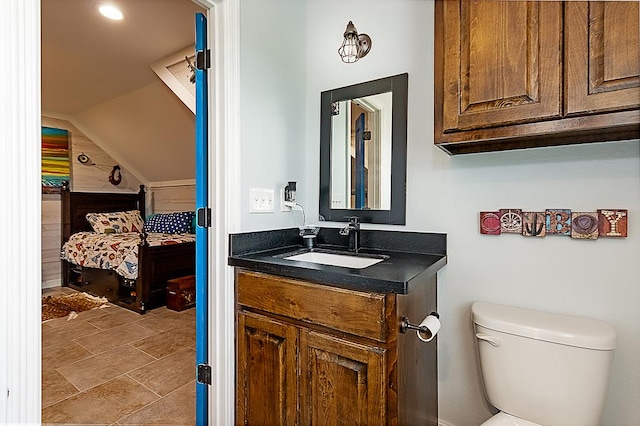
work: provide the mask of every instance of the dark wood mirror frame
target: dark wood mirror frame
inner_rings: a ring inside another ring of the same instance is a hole
[[[348,217],[355,216],[359,217],[361,222],[366,223],[391,224],[404,225],[406,218],[406,183],[407,137],[408,73],[397,75],[327,91],[321,92],[320,153],[320,188],[319,213],[324,220],[342,222]],[[391,205],[390,210],[354,209],[331,209],[331,130],[332,106],[334,102],[353,99],[378,94],[392,91],[392,133],[391,186]]]

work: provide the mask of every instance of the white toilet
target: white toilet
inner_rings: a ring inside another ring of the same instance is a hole
[[[616,342],[616,331],[607,323],[602,321],[481,302],[475,302],[472,306],[472,314],[477,340],[481,371],[488,401],[501,412],[485,422],[481,426],[596,426],[600,424],[609,377],[609,370]]]

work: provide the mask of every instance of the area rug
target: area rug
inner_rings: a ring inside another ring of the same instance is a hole
[[[42,320],[43,322],[48,320],[67,316],[71,319],[78,315],[77,313],[106,306],[108,302],[106,298],[96,297],[82,292],[63,295],[46,296],[42,298]]]

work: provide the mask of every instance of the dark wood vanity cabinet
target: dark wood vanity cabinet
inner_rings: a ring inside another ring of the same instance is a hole
[[[436,0],[435,65],[435,144],[450,154],[456,154],[636,138],[640,137],[640,19],[638,2],[607,1],[577,2]]]
[[[425,278],[423,283],[408,295],[386,294],[348,290],[305,281],[238,269],[236,276],[237,324],[237,359],[236,424],[359,424],[363,425],[398,424],[437,425],[437,341],[423,343],[413,333],[401,334],[398,329],[402,315],[413,316],[418,322],[436,307],[436,277]]]

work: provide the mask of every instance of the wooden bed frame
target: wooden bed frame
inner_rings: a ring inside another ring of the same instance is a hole
[[[148,310],[165,304],[166,280],[195,274],[195,242],[151,247],[147,245],[143,234],[143,241],[139,247],[138,260],[138,279],[128,280],[111,270],[81,267],[62,259],[62,285],[99,296],[105,297],[111,302],[142,314]],[[140,191],[136,193],[105,193],[71,192],[68,187],[61,189],[62,205],[62,243],[66,242],[73,233],[93,230],[84,215],[91,212],[101,213],[131,210],[138,210],[145,219],[145,195],[144,186],[140,184]]]

